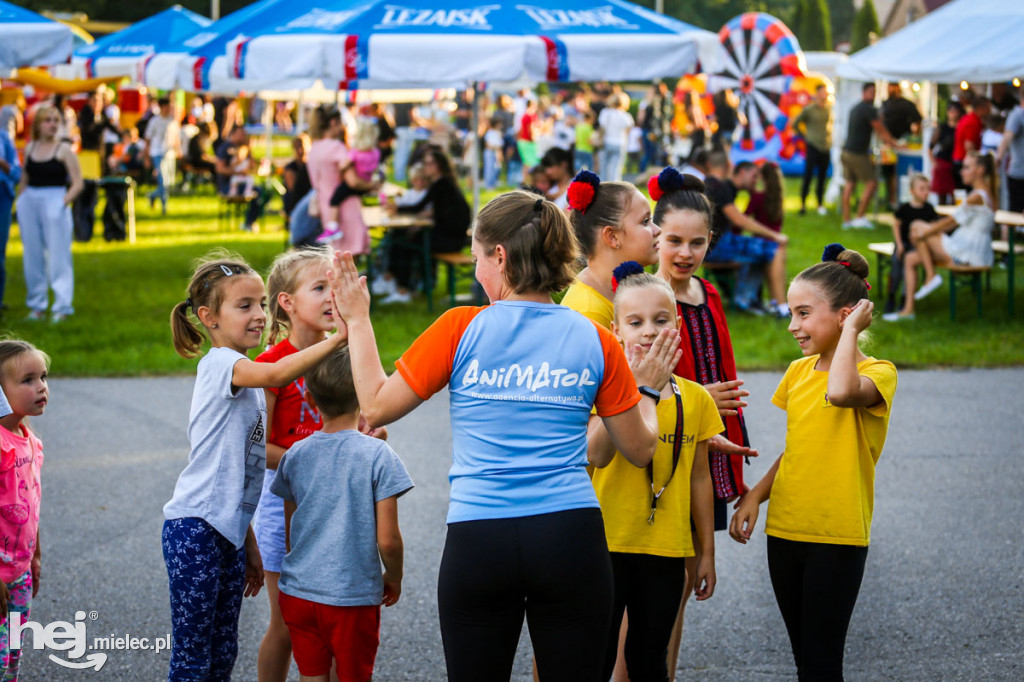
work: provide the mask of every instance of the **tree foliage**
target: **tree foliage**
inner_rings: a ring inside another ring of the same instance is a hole
[[[799,0],[793,23],[791,28],[799,40],[801,47],[804,51],[827,51],[833,49],[831,30],[828,7],[825,0]]]
[[[664,8],[665,14],[679,20],[716,33],[731,19],[745,12],[752,11],[765,12],[788,22],[797,0],[664,0]],[[651,9],[655,8],[655,0],[630,0]]]
[[[865,0],[864,4],[857,12],[854,18],[851,40],[851,54],[870,45],[872,34],[878,35],[880,31],[879,21],[872,0]]]
[[[124,0],[15,0],[16,3],[37,12],[48,10],[60,12],[83,12],[92,20],[132,23],[156,14],[177,4],[181,5],[201,15],[210,16],[211,0],[132,0],[128,2]],[[252,0],[220,0],[220,12],[222,17],[242,7],[251,4]]]
[[[211,0],[109,0],[14,0],[18,3],[35,11],[49,10],[71,12],[84,12],[92,20],[124,22],[136,22],[177,4],[209,17]],[[710,31],[716,32],[733,17],[748,11],[762,11],[785,20],[789,19],[798,0],[664,0],[664,8],[667,15]],[[221,17],[249,4],[255,0],[220,0]],[[656,0],[633,0],[642,5],[654,10]]]
[[[842,43],[850,42],[852,34],[852,27],[854,18],[856,11],[853,0],[828,0],[828,6],[831,20],[832,36],[835,45]]]

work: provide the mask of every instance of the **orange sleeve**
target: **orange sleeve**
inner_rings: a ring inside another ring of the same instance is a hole
[[[442,315],[416,339],[406,352],[396,362],[396,369],[421,400],[428,399],[448,384],[453,366],[455,353],[464,332],[470,323],[485,307],[458,307],[449,310]]]
[[[639,403],[641,395],[638,391],[636,383],[622,348],[612,333],[605,328],[595,325],[602,345],[605,363],[603,379],[597,393],[595,404],[597,415],[603,417],[613,416],[622,413]]]

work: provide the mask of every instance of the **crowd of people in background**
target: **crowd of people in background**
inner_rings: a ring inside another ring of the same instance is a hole
[[[260,179],[279,175],[291,249],[276,260],[267,281],[242,260],[217,252],[198,265],[171,317],[174,347],[189,359],[211,344],[199,365],[189,429],[193,452],[166,507],[162,539],[169,580],[174,641],[169,679],[231,675],[241,599],[268,587],[272,615],[259,653],[260,678],[284,678],[293,655],[303,677],[327,680],[333,661],[345,661],[350,679],[369,679],[379,639],[380,610],[401,597],[403,553],[396,500],[414,486],[383,428],[447,387],[451,403],[455,457],[438,601],[448,674],[452,680],[508,679],[523,620],[529,618],[538,674],[551,679],[610,679],[623,665],[633,679],[665,679],[674,675],[685,604],[715,592],[714,531],[726,530],[740,544],[749,541],[763,501],[767,501],[768,571],[801,679],[841,679],[846,631],[857,599],[870,538],[874,469],[884,443],[897,376],[893,364],[863,355],[857,341],[872,320],[867,261],[855,251],[830,243],[820,261],[787,282],[790,237],[781,167],[732,158],[733,143],[744,120],[734,92],[716,94],[714,115],[662,83],[652,84],[638,101],[617,85],[600,83],[557,92],[484,93],[471,90],[423,103],[316,105],[305,110],[227,98],[153,98],[129,127],[110,90],[91,93],[77,114],[60,98],[25,111],[19,103],[0,108],[0,215],[17,199],[31,319],[60,321],[73,313],[72,239],[91,239],[99,188],[105,189],[104,238],[124,239],[120,175],[150,184],[149,210],[167,215],[173,186],[209,183],[221,198],[245,205],[244,229],[253,229],[276,190]],[[913,174],[900,202],[897,153],[922,132],[923,116],[895,83],[879,108],[871,82],[849,113],[839,162],[845,179],[836,229],[873,228],[868,215],[879,186],[893,215],[894,261],[885,320],[913,319],[916,303],[943,284],[938,268],[952,264],[992,266],[996,208],[1024,211],[1024,105],[1002,87],[988,98],[965,91],[948,104],[926,147],[933,175]],[[365,287],[354,259],[372,254],[363,198],[381,202],[385,212],[429,219],[430,252],[473,254],[476,281],[493,305],[449,310],[421,335],[387,376],[377,353],[370,314],[370,294],[403,304],[437,278],[424,262],[427,230],[390,235],[378,250],[378,276]],[[744,458],[753,455],[726,317],[728,309],[784,320],[804,357],[792,363],[772,400],[788,413],[787,448],[754,489],[743,484]],[[807,149],[799,212],[805,214],[813,184],[817,211],[824,220],[835,121],[830,91],[822,85],[790,124]],[[256,159],[246,120],[269,120],[292,136],[292,154],[278,165]],[[43,411],[0,371],[0,384],[12,397],[6,430],[30,438],[20,419]],[[483,188],[510,188],[472,217],[465,191],[478,153]],[[30,381],[44,383],[47,358],[31,347],[11,346],[0,363],[24,362]],[[560,374],[528,385],[531,399],[507,392],[513,367]],[[269,315],[271,347],[251,362]],[[821,432],[834,436],[835,457],[820,458]],[[19,156],[11,137],[27,126],[32,140]],[[396,197],[383,192],[387,174],[409,187]],[[953,216],[940,217],[938,204],[960,203]],[[542,424],[539,434],[517,431],[516,424]],[[325,481],[352,481],[341,494]],[[340,545],[345,559],[323,562]]]
[[[473,154],[481,158],[479,184],[486,189],[521,186],[538,192],[566,209],[568,184],[578,170],[589,169],[614,182],[627,178],[638,184],[668,164],[707,181],[719,227],[729,227],[709,254],[708,263],[740,268],[736,277],[722,279],[733,306],[746,312],[784,316],[785,236],[782,231],[783,186],[775,163],[732,162],[731,154],[738,129],[746,124],[736,93],[727,90],[705,98],[658,81],[633,98],[621,85],[600,82],[561,89],[521,89],[515,92],[439,91],[432,101],[338,105],[283,105],[252,99],[196,95],[186,99],[143,95],[142,112],[123,117],[115,90],[103,86],[75,107],[62,95],[28,105],[21,95],[0,108],[0,141],[31,137],[32,121],[45,103],[59,119],[54,137],[74,151],[82,185],[70,192],[72,237],[83,242],[93,237],[100,188],[105,196],[102,235],[109,241],[125,239],[127,186],[118,176],[153,186],[146,194],[151,208],[166,214],[173,187],[189,190],[208,182],[222,198],[244,205],[243,229],[252,230],[278,194],[293,245],[326,243],[358,253],[369,251],[368,233],[359,211],[362,196],[376,195],[386,177],[410,186],[404,199],[387,199],[388,210],[421,214],[451,234],[435,241],[454,251],[465,247],[469,216],[461,191],[472,185]],[[931,166],[930,195],[938,205],[963,201],[972,185],[962,175],[967,158],[973,154],[993,156],[993,192],[983,207],[1024,211],[1024,110],[1006,84],[993,84],[990,99],[964,89],[943,106],[943,119],[922,142]],[[901,207],[896,154],[923,134],[923,115],[897,82],[888,84],[886,98],[877,106],[875,83],[863,86],[861,101],[849,111],[839,160],[844,180],[837,212],[845,229],[875,227],[869,216],[879,194],[891,212]],[[818,214],[828,215],[826,189],[831,172],[835,114],[831,88],[821,83],[789,124],[805,155],[799,212],[804,215],[812,189]],[[416,235],[410,249],[385,245],[377,287],[391,304],[406,302],[429,277],[415,262]],[[250,146],[251,122],[271,120],[277,131],[294,135],[293,156],[271,163]],[[24,157],[5,144],[0,155],[0,208],[16,194]],[[896,214],[894,272],[903,273],[921,241]],[[898,288],[921,278],[897,276],[886,307],[891,319],[910,318],[912,307]],[[922,262],[927,276],[916,295],[928,295],[942,280]],[[747,194],[751,199],[736,207],[737,194]],[[58,317],[71,313],[71,304],[62,304]],[[988,253],[967,260],[987,263]],[[0,237],[10,231],[0,222]],[[436,202],[443,186],[446,199]]]

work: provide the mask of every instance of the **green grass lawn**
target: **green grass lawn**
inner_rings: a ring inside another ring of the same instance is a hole
[[[60,376],[121,376],[175,374],[192,372],[196,362],[181,359],[172,348],[168,320],[172,306],[184,298],[192,261],[218,245],[236,251],[264,274],[275,255],[285,247],[280,217],[268,217],[258,235],[246,233],[217,221],[217,203],[213,195],[172,196],[166,218],[148,207],[144,190],[137,201],[138,243],[106,243],[100,238],[74,245],[76,314],[59,325],[26,321],[20,239],[15,225],[8,248],[6,302],[10,307],[0,322],[7,335],[28,339],[53,356],[53,373]],[[917,320],[893,325],[876,320],[868,352],[894,361],[900,366],[988,366],[1024,363],[1024,300],[1018,301],[1018,310],[1013,320],[1006,318],[1006,271],[997,269],[992,275],[992,291],[984,294],[984,316],[976,318],[971,295],[963,291],[957,323],[948,320],[948,290],[945,286],[918,305]],[[788,270],[791,276],[818,260],[824,244],[837,240],[868,255],[873,269],[875,261],[865,245],[892,238],[887,226],[868,231],[841,232],[836,216],[796,215],[797,200],[790,198],[784,229],[791,238]],[[729,320],[738,365],[745,369],[781,369],[800,354],[783,322],[731,312]],[[434,314],[428,313],[422,298],[407,306],[377,306],[374,311],[375,328],[382,355],[388,367],[446,305],[446,286],[442,267]],[[795,196],[795,185],[789,183],[790,195]],[[98,219],[97,233],[103,232]]]

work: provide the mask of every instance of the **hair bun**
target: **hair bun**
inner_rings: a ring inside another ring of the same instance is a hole
[[[675,168],[668,166],[661,171],[657,176],[653,176],[648,182],[648,190],[651,197],[654,201],[658,201],[664,194],[684,188],[685,182],[683,177]]]
[[[591,204],[601,181],[599,176],[592,172],[587,170],[581,170],[574,178],[570,184],[567,191],[567,202],[570,208],[584,213]]]
[[[613,271],[612,283],[614,292],[617,289],[619,284],[628,277],[646,272],[643,267],[638,261],[626,261],[615,267]]]
[[[822,262],[832,262],[837,260],[839,256],[846,248],[840,243],[831,243],[825,247],[822,257]]]
[[[657,176],[653,176],[649,179],[647,187],[651,199],[657,202],[667,193],[683,190],[694,191],[704,193],[705,189],[704,183],[695,176],[682,174],[674,168],[670,166],[663,169]]]

